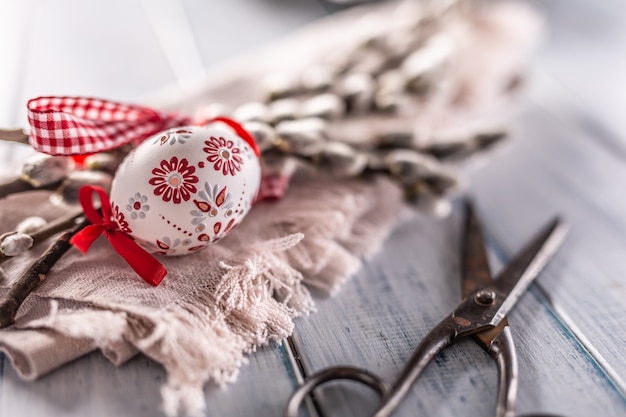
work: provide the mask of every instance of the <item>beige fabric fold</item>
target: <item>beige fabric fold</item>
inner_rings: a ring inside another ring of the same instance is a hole
[[[304,283],[332,292],[360,266],[359,258],[377,247],[397,220],[402,199],[399,189],[386,179],[338,181],[307,177],[295,179],[290,192],[282,201],[261,203],[254,208],[243,223],[219,244],[191,256],[161,259],[169,273],[157,288],[146,285],[113,250],[104,238],[99,238],[86,256],[73,249],[58,262],[43,284],[20,310],[15,326],[0,332],[0,348],[7,354],[22,378],[33,379],[88,352],[99,349],[115,363],[121,363],[139,350],[165,366],[169,377],[162,391],[165,411],[173,415],[181,409],[196,411],[203,407],[202,386],[209,379],[221,384],[234,381],[247,353],[264,344],[282,339],[293,331],[293,318],[314,311],[313,300]],[[35,206],[37,212],[55,210],[49,192],[36,192],[10,198],[2,202],[2,229],[10,230]],[[3,264],[4,277],[2,292],[32,263],[32,256],[13,258]]]

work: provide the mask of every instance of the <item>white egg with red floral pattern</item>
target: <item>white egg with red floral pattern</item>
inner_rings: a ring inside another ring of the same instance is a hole
[[[159,133],[147,139],[129,154],[120,165],[113,181],[110,197],[113,215],[120,229],[129,234],[141,246],[149,252],[158,255],[182,255],[194,252],[220,240],[241,222],[250,209],[258,193],[261,180],[260,162],[251,145],[241,137],[226,128],[187,126],[172,129]]]

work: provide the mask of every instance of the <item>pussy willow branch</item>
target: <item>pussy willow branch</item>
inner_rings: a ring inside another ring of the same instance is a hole
[[[4,198],[10,195],[18,193],[36,190],[53,190],[59,187],[62,181],[55,182],[44,186],[35,186],[25,180],[21,178],[16,178],[0,184],[0,199]]]
[[[14,323],[17,312],[20,307],[28,295],[40,285],[47,277],[47,275],[56,263],[71,247],[69,240],[78,232],[90,224],[88,220],[83,217],[72,229],[59,236],[56,240],[30,267],[11,287],[9,291],[0,302],[0,328],[4,328]]]
[[[0,184],[0,198],[3,198],[11,194],[33,190],[35,187],[26,181],[20,178],[16,178]],[[28,135],[21,129],[0,129],[0,140],[9,142],[13,142],[27,144],[28,142]]]
[[[53,189],[57,187],[65,180],[72,170],[74,166],[73,160],[66,156],[53,156],[40,153],[35,153],[27,158],[23,163],[19,173],[13,178],[1,184],[0,185],[0,198],[3,198],[11,194],[36,189]]]
[[[82,214],[82,209],[77,209],[77,210],[55,220],[39,230],[28,234],[33,240],[33,247],[53,236],[58,233],[66,230],[76,224]],[[1,253],[0,252],[0,264],[12,257]]]

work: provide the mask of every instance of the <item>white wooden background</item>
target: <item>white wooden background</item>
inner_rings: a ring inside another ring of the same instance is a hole
[[[491,248],[494,261],[501,262],[551,216],[560,212],[573,226],[564,247],[509,317],[520,353],[520,413],[541,412],[575,416],[626,416],[626,199],[623,186],[626,175],[626,123],[622,115],[626,105],[626,7],[621,0],[547,0],[533,2],[546,18],[548,35],[534,65],[534,85],[515,123],[514,136],[494,160],[471,172],[469,193],[474,196],[493,239]],[[165,87],[170,93],[185,89],[209,67],[226,59],[250,51],[327,14],[329,8],[315,0],[183,0],[84,2],[69,0],[0,0],[0,126],[25,126],[24,106],[27,98],[49,94],[102,96],[124,101],[144,100]],[[309,372],[335,363],[366,366],[389,378],[396,375],[421,337],[459,301],[458,268],[459,211],[443,221],[418,214],[395,232],[378,254],[334,298],[318,300],[319,313],[297,321],[296,343]],[[160,366],[141,356],[116,369],[97,354],[91,354],[35,382],[21,382],[7,362],[0,370],[0,416],[160,416],[158,390],[166,375]],[[428,369],[398,416],[486,416],[494,413],[496,370],[488,357],[470,343],[448,350]],[[297,379],[284,346],[272,346],[252,354],[237,383],[224,390],[207,386],[207,416],[278,416]],[[351,386],[344,390],[322,393],[320,407],[322,416],[366,416],[375,402],[364,389]],[[28,151],[24,147],[0,147],[0,166],[6,170]]]

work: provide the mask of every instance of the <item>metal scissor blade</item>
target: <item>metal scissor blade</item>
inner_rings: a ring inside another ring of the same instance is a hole
[[[473,340],[487,353],[495,360],[498,366],[498,392],[496,417],[502,417],[512,415],[517,394],[518,368],[514,344],[506,317],[504,317],[497,326],[492,328],[472,335]],[[466,200],[465,239],[463,253],[463,273],[462,278],[463,286],[462,290],[464,299],[477,290],[491,286],[492,282],[485,244],[480,223],[469,200]]]
[[[498,276],[492,285],[498,296],[506,297],[499,306],[497,311],[492,320],[492,324],[497,325],[513,307],[531,283],[555,253],[561,244],[567,231],[567,226],[557,217],[545,227],[513,260]]]
[[[476,215],[471,201],[466,200],[465,237],[464,238],[462,256],[463,267],[462,272],[462,296],[465,297],[477,290],[488,286],[492,283],[492,279],[489,266],[487,254],[481,229],[481,225],[479,220]]]

